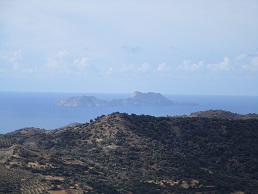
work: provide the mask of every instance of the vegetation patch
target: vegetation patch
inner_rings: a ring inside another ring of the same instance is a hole
[[[88,193],[201,193],[235,193],[239,192],[252,193],[258,193],[258,121],[255,117],[241,118],[237,115],[232,119],[232,113],[229,119],[221,112],[214,113],[215,117],[201,113],[196,116],[170,117],[155,117],[151,116],[120,113],[113,113],[109,115],[98,117],[89,123],[68,126],[54,130],[49,131],[31,128],[19,130],[0,136],[1,145],[0,150],[0,193]],[[218,117],[222,113],[222,118]]]

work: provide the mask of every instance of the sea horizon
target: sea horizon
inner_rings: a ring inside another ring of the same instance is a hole
[[[130,97],[131,93],[97,93],[75,92],[34,92],[4,91],[0,91],[0,114],[1,118],[0,129],[0,134],[6,133],[23,128],[30,127],[36,127],[50,130],[62,127],[72,123],[85,123],[99,116],[109,114],[113,112],[118,112],[132,114],[143,114],[155,116],[176,116],[187,115],[194,112],[209,110],[224,110],[239,114],[258,113],[258,96],[221,95],[200,95],[162,94],[168,99],[176,102],[189,103],[196,103],[200,106],[131,106],[105,107],[68,107],[54,106],[55,102],[63,98],[80,95],[86,95],[93,96],[105,100],[124,98]]]
[[[246,95],[242,94],[195,94],[185,93],[187,94],[179,93],[165,93],[157,91],[151,90],[146,92],[146,91],[135,90],[127,92],[87,92],[77,91],[79,92],[73,91],[9,91],[5,90],[7,91],[0,91],[0,95],[2,93],[41,93],[58,94],[76,94],[80,95],[85,94],[97,94],[95,95],[102,94],[115,94],[130,95],[134,92],[139,92],[146,93],[150,92],[159,93],[163,95],[173,95],[178,96],[176,95],[183,96],[231,96],[248,97],[258,97],[258,95],[250,94]]]

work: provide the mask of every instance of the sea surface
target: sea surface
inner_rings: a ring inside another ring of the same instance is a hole
[[[214,109],[220,109],[242,114],[251,113],[258,113],[258,96],[223,96],[201,95],[179,95],[165,94],[163,95],[172,101],[190,103],[198,103],[200,106],[132,106],[110,107],[62,107],[53,105],[56,101],[66,97],[85,95],[90,96],[94,96],[98,98],[106,100],[126,98],[130,96],[130,94],[105,94],[97,93],[99,94],[85,93],[63,93],[17,92],[0,92],[0,134],[2,134],[22,128],[27,127],[35,127],[47,129],[53,129],[61,127],[74,122],[85,123],[99,116],[108,114],[115,112],[153,115],[154,116],[177,116],[199,111]]]

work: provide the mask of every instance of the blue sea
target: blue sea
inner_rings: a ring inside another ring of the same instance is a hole
[[[164,94],[164,96],[171,100],[178,102],[198,103],[200,106],[150,106],[132,107],[134,106],[122,107],[61,107],[53,105],[56,101],[66,97],[85,95],[92,96],[102,99],[107,100],[123,98],[127,98],[131,94],[105,94],[97,93],[99,94],[85,93],[61,93],[11,92],[0,92],[0,134],[2,134],[22,128],[27,127],[37,127],[47,129],[53,129],[61,127],[74,122],[84,123],[99,116],[109,114],[113,112],[131,113],[138,114],[144,114],[156,116],[172,116],[188,114],[198,111],[214,109],[220,109],[242,114],[251,113],[258,113],[258,96],[224,96],[202,95],[180,95]]]

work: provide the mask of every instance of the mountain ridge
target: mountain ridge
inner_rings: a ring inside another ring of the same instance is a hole
[[[227,119],[258,119],[258,114],[253,113],[243,114],[233,113],[229,111],[221,110],[207,110],[205,111],[200,111],[192,113],[188,115],[186,115],[186,117],[209,118]]]

